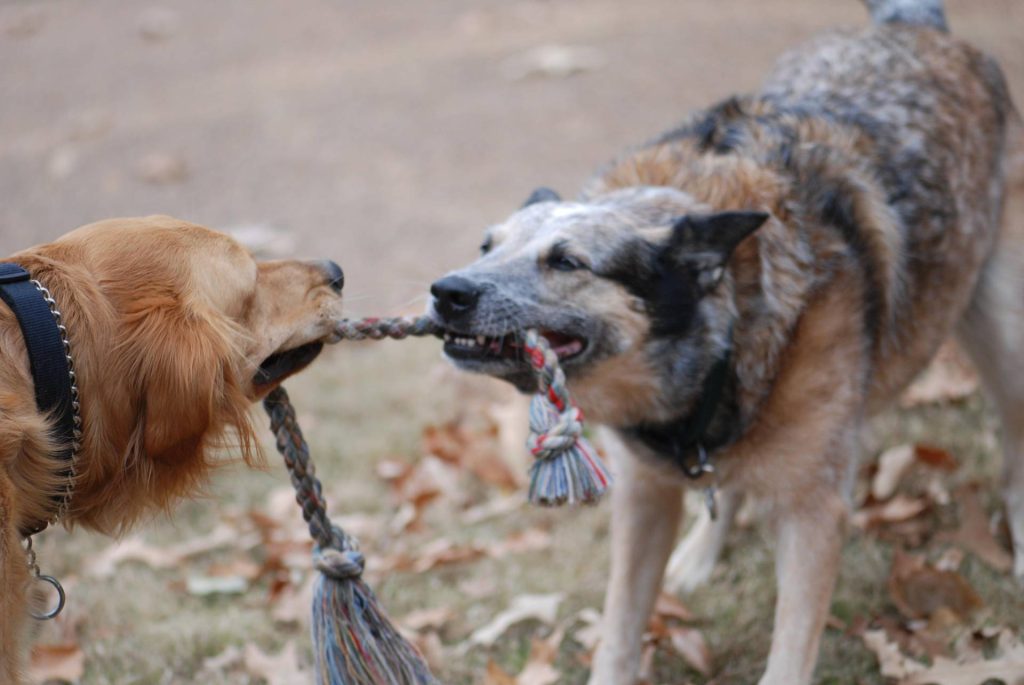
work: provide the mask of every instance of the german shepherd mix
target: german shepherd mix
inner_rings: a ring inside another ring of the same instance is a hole
[[[612,496],[612,563],[602,639],[590,684],[623,685],[637,680],[643,632],[676,536],[684,485],[719,488],[718,521],[698,524],[683,545],[693,559],[682,568],[683,585],[696,585],[713,565],[739,496],[749,493],[770,503],[776,527],[778,592],[773,640],[761,685],[797,685],[810,682],[837,572],[857,458],[857,434],[866,418],[894,399],[955,329],[966,343],[1005,421],[1006,503],[1016,549],[1016,573],[1024,576],[1024,281],[1013,251],[1024,246],[1024,232],[1001,227],[1007,136],[1020,125],[998,65],[984,54],[948,35],[941,0],[868,0],[875,24],[867,30],[828,33],[783,58],[758,95],[730,98],[605,167],[572,202],[542,188],[512,217],[488,230],[479,260],[433,283],[431,312],[450,333],[444,351],[461,368],[493,375],[529,390],[532,377],[511,332],[539,327],[558,352],[576,399],[591,420],[603,423],[617,481]]]

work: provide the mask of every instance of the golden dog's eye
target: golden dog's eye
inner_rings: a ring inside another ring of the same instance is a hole
[[[480,252],[481,256],[487,254],[492,248],[493,244],[492,238],[488,235],[480,246]]]

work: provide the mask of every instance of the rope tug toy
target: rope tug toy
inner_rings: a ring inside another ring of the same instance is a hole
[[[302,512],[314,542],[314,567],[321,572],[315,583],[312,618],[316,681],[320,685],[438,685],[418,651],[394,628],[370,587],[361,578],[365,563],[357,541],[329,520],[319,480],[286,391],[279,386],[263,400],[278,447],[286,465]],[[531,402],[528,448],[536,459],[530,470],[529,502],[545,506],[596,502],[607,489],[611,478],[593,448],[583,436],[582,413],[571,400],[557,356],[539,332],[530,329],[521,337],[525,354],[537,378],[538,390]],[[336,331],[342,339],[355,340],[439,336],[445,332],[427,316],[413,318],[372,318],[342,321]]]

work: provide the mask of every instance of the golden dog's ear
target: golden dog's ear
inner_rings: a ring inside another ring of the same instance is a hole
[[[123,357],[128,363],[125,376],[136,404],[136,417],[129,450],[136,468],[148,470],[154,495],[168,501],[199,483],[212,463],[212,452],[234,437],[244,459],[252,464],[257,444],[249,418],[249,403],[239,378],[242,356],[237,346],[245,336],[221,316],[207,313],[169,293],[152,292],[135,296],[123,322],[125,329]]]

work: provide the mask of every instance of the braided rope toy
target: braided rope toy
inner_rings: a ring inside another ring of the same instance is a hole
[[[372,590],[361,577],[366,563],[356,540],[329,520],[319,480],[286,391],[279,386],[263,400],[278,447],[286,465],[304,518],[314,541],[314,567],[321,572],[314,585],[312,620],[316,680],[319,685],[438,685],[420,654],[391,623]],[[534,457],[528,495],[530,501],[544,506],[596,502],[606,490],[611,478],[592,447],[583,437],[582,413],[570,398],[556,354],[538,332],[530,329],[522,337],[523,350],[538,380],[538,391],[531,401],[528,447]],[[415,318],[372,318],[341,322],[336,331],[342,339],[354,340],[438,336],[445,332],[426,316]]]

